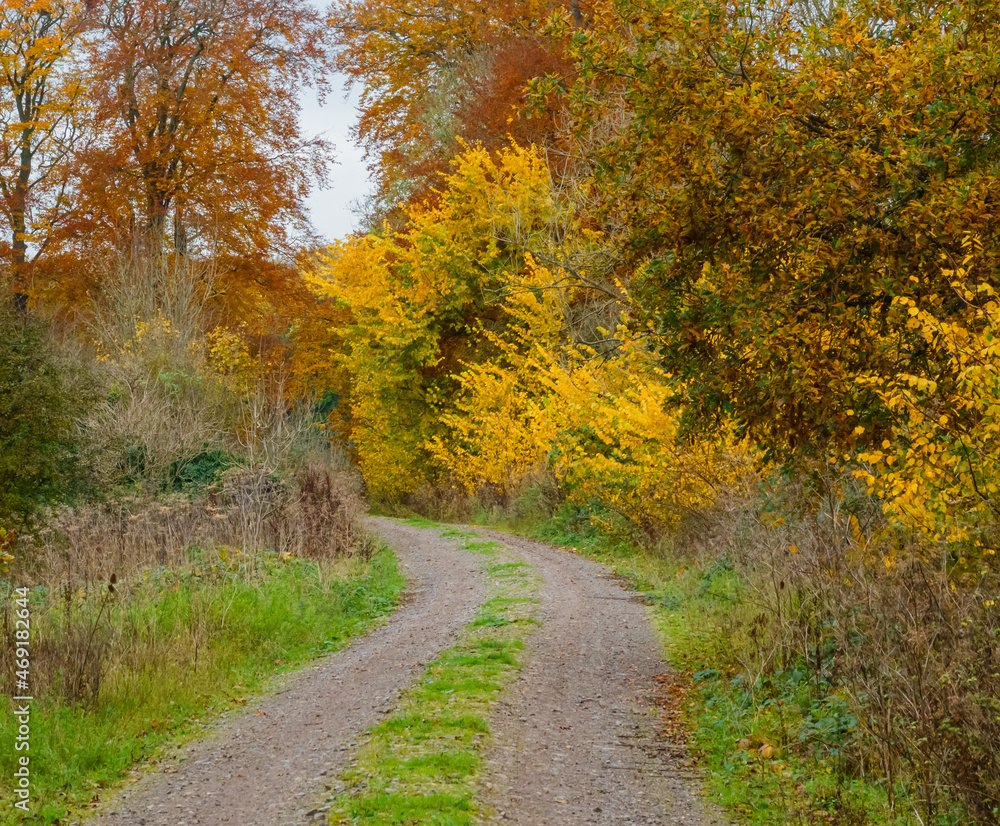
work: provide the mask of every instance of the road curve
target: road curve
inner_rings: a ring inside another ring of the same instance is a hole
[[[704,801],[698,778],[682,765],[683,751],[662,740],[659,709],[655,707],[656,677],[668,671],[649,621],[646,607],[602,566],[549,545],[499,533],[480,531],[484,536],[503,542],[530,563],[542,578],[540,626],[528,639],[530,662],[498,703],[489,723],[494,742],[482,787],[489,823],[529,826],[667,824],[678,826],[712,826],[727,823],[720,810]]]
[[[347,765],[350,744],[395,704],[395,695],[419,674],[423,666],[450,645],[484,598],[478,557],[456,549],[455,542],[440,537],[437,531],[422,530],[381,519],[370,524],[396,553],[408,582],[403,603],[386,624],[306,669],[288,676],[276,693],[268,695],[244,713],[223,722],[209,737],[186,748],[182,761],[168,769],[147,775],[108,804],[105,815],[87,823],[97,826],[188,826],[194,824],[264,826],[305,822],[307,810],[330,781]]]
[[[727,820],[701,796],[698,778],[683,766],[681,751],[662,740],[655,700],[656,677],[667,671],[644,605],[602,566],[545,544],[479,529],[481,535],[502,542],[533,567],[542,580],[537,629],[529,636],[526,666],[496,704],[489,720],[493,745],[485,756],[481,795],[486,823],[525,826],[662,824],[674,826],[722,826]],[[185,826],[200,825],[279,826],[308,823],[321,792],[347,765],[351,748],[362,733],[396,704],[395,695],[418,676],[423,666],[451,644],[485,597],[480,556],[459,550],[436,530],[417,529],[386,520],[372,520],[372,526],[396,552],[409,582],[403,605],[384,625],[310,667],[286,677],[279,691],[220,724],[208,738],[186,748],[182,761],[148,775],[114,799],[95,823],[101,826]]]

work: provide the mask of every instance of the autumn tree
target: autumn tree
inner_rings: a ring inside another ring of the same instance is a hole
[[[36,255],[45,249],[55,228],[73,210],[69,202],[73,151],[85,83],[71,61],[71,49],[87,23],[87,10],[84,4],[54,0],[5,0],[0,6],[0,36],[4,42],[0,58],[0,193],[11,235],[9,258],[16,279],[28,258],[29,243],[35,243]]]
[[[548,17],[563,6],[551,0],[524,0],[489,5],[462,0],[455,2],[420,3],[409,0],[387,3],[370,0],[339,0],[333,7],[330,22],[337,47],[337,67],[351,82],[361,85],[361,115],[354,134],[366,148],[384,206],[392,207],[412,194],[426,194],[437,182],[438,174],[447,171],[449,160],[463,150],[459,138],[498,150],[510,137],[525,145],[553,140],[555,109],[541,110],[529,119],[523,111],[525,86],[535,76],[569,70],[569,66],[544,32]],[[573,0],[565,10],[578,27],[588,20],[589,5]]]
[[[101,139],[88,159],[89,184],[86,195],[105,231],[127,236],[138,231],[155,256],[164,251],[214,250],[258,257],[287,244],[296,230],[305,226],[302,203],[313,177],[323,175],[328,147],[321,141],[304,139],[298,122],[298,90],[307,83],[322,89],[329,64],[321,15],[303,0],[111,0],[103,9],[102,28],[92,45],[95,115]]]
[[[313,288],[343,312],[331,313],[325,348],[312,343],[310,349],[325,351],[325,369],[311,358],[310,373],[343,382],[332,387],[342,401],[336,419],[348,408],[351,418],[344,423],[370,491],[390,498],[409,493],[436,474],[429,441],[443,430],[441,414],[454,406],[459,385],[457,377],[467,365],[487,360],[495,348],[485,331],[502,334],[511,321],[501,302],[507,284],[515,283],[526,262],[525,251],[549,237],[560,219],[561,208],[552,197],[550,173],[537,150],[513,147],[493,157],[479,146],[458,157],[435,203],[413,207],[406,229],[352,238],[332,247],[317,270]]]
[[[633,271],[628,289],[638,315],[649,322],[665,367],[685,385],[700,422],[724,420],[730,415],[771,450],[784,456],[881,442],[893,424],[893,414],[865,376],[890,377],[900,372],[946,384],[957,380],[947,355],[892,311],[901,297],[939,321],[964,318],[975,327],[976,314],[955,278],[968,232],[980,239],[982,250],[962,276],[971,283],[995,283],[1000,254],[998,195],[1000,56],[996,43],[1000,14],[995,4],[981,1],[911,3],[898,0],[865,0],[847,5],[738,2],[616,0],[605,6],[589,34],[570,41],[580,69],[571,94],[579,127],[586,130],[608,104],[625,109],[620,133],[594,153],[607,216],[627,228]]]
[[[436,200],[412,207],[406,229],[352,238],[332,248],[315,272],[314,287],[327,300],[325,320],[300,331],[302,374],[315,386],[335,392],[337,399],[329,424],[349,440],[370,493],[380,497],[407,497],[425,484],[447,485],[506,501],[539,472],[554,475],[567,496],[654,537],[744,475],[749,462],[732,439],[686,440],[678,438],[679,414],[670,403],[677,395],[641,336],[598,329],[618,321],[588,309],[586,321],[578,316],[584,279],[599,258],[603,237],[582,227],[552,178],[541,150],[513,146],[494,154],[475,146],[456,158]]]

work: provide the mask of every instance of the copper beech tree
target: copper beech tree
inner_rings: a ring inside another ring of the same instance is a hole
[[[101,10],[100,30],[89,46],[93,78],[92,102],[98,138],[85,159],[88,184],[83,192],[98,223],[92,232],[143,236],[154,256],[170,248],[182,254],[193,248],[256,258],[288,243],[295,230],[306,225],[301,203],[313,177],[324,174],[328,147],[322,141],[303,138],[299,122],[297,89],[306,84],[324,90],[329,63],[322,15],[303,0],[110,0]]]

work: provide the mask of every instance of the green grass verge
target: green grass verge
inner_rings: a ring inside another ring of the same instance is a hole
[[[488,579],[488,598],[454,646],[428,665],[421,679],[403,693],[398,710],[370,731],[328,812],[331,823],[389,824],[434,824],[457,826],[477,821],[476,791],[483,750],[489,742],[488,716],[491,703],[522,665],[524,641],[533,626],[539,582],[529,565],[508,558],[497,543],[485,542],[466,530],[444,529],[442,535],[460,539],[463,549],[482,555]],[[425,519],[416,526],[428,527]]]
[[[268,678],[343,645],[352,637],[368,629],[396,606],[404,581],[393,554],[385,548],[368,562],[350,561],[328,565],[267,555],[249,579],[241,574],[247,566],[201,561],[184,570],[150,570],[141,582],[119,585],[119,596],[106,603],[101,619],[96,619],[103,595],[73,597],[70,627],[98,630],[94,636],[106,645],[99,689],[73,705],[58,698],[58,690],[31,703],[29,752],[13,751],[17,723],[7,697],[0,704],[0,798],[0,823],[54,823],[86,810],[122,781],[136,764],[157,755],[164,745],[201,734],[208,721],[225,709],[247,704],[247,698],[265,689]],[[54,639],[67,623],[63,596],[38,587],[31,592],[31,621],[37,632]],[[24,753],[30,757],[30,795],[27,814],[13,807],[15,760]]]

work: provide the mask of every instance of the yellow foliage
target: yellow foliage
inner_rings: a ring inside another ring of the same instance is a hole
[[[600,355],[568,334],[573,308],[588,288],[559,263],[567,254],[564,239],[572,235],[583,248],[574,251],[584,263],[602,242],[600,234],[579,229],[557,199],[543,158],[535,150],[513,147],[495,157],[475,147],[459,158],[436,204],[412,209],[406,231],[355,238],[330,249],[312,286],[319,295],[344,305],[350,318],[329,332],[340,347],[329,366],[345,368],[349,379],[350,437],[369,491],[389,498],[404,495],[427,480],[456,479],[469,493],[486,484],[508,495],[533,469],[548,465],[571,497],[617,515],[648,532],[658,532],[686,514],[710,504],[720,487],[736,484],[751,465],[733,439],[705,441],[680,437],[681,393],[642,342],[649,337],[628,334],[622,325]]]
[[[571,497],[583,503],[594,502],[651,534],[675,525],[684,516],[711,505],[720,490],[739,485],[752,466],[742,448],[726,433],[705,439],[681,436],[682,397],[657,369],[648,352],[626,348],[617,360],[593,360],[572,371],[552,370],[551,387],[562,402],[563,422],[552,464]]]
[[[471,491],[486,481],[509,492],[528,471],[546,461],[571,498],[583,504],[594,504],[651,534],[671,526],[688,513],[709,506],[720,488],[737,484],[751,465],[732,439],[704,441],[680,437],[680,398],[642,344],[622,344],[614,355],[598,358],[587,348],[562,342],[559,307],[567,298],[551,285],[563,282],[559,274],[539,266],[529,257],[527,271],[505,305],[517,335],[507,341],[492,337],[502,357],[490,363],[471,367],[460,376],[463,392],[456,411],[443,418],[449,435],[434,439],[433,451],[444,467]],[[639,341],[621,330],[623,341]]]
[[[469,365],[485,364],[496,342],[481,333],[485,319],[502,328],[507,320],[496,307],[506,285],[515,282],[526,261],[520,252],[536,237],[548,238],[550,226],[560,220],[548,170],[538,150],[513,147],[494,156],[475,146],[458,158],[435,204],[412,208],[407,228],[398,234],[388,230],[343,242],[329,249],[310,285],[318,295],[346,307],[349,316],[329,331],[338,351],[330,353],[330,374],[346,369],[349,386],[336,388],[350,411],[349,437],[370,492],[394,498],[412,491],[439,471],[437,440],[445,434],[444,419],[453,404],[458,375]],[[528,298],[516,303],[526,313],[531,302]]]
[[[559,425],[553,415],[553,401],[543,379],[550,366],[552,349],[558,345],[562,328],[559,292],[551,287],[555,279],[550,269],[539,265],[528,253],[523,271],[515,276],[508,273],[501,303],[508,323],[502,335],[485,330],[479,334],[493,352],[490,361],[467,365],[458,377],[459,389],[453,410],[440,416],[447,432],[430,440],[428,447],[445,472],[460,481],[470,493],[487,483],[507,493],[549,454]]]
[[[207,344],[209,363],[228,388],[236,392],[244,392],[257,381],[259,372],[246,344],[240,336],[231,330],[219,327],[207,336]]]
[[[921,532],[930,539],[973,544],[980,558],[993,542],[1000,500],[1000,367],[1000,305],[990,284],[969,284],[968,256],[962,266],[949,272],[955,294],[969,305],[965,320],[942,321],[932,312],[935,301],[927,302],[928,309],[903,296],[894,301],[893,312],[905,315],[910,330],[938,363],[938,380],[903,373],[893,376],[865,375],[858,383],[873,390],[894,416],[893,438],[856,457],[865,465],[855,473],[884,503],[884,511],[894,524]],[[958,572],[970,570],[961,559]],[[975,239],[968,239],[967,247],[975,249]]]
[[[486,482],[508,493],[520,479],[545,458],[556,433],[543,400],[530,390],[521,371],[486,364],[471,367],[461,378],[466,392],[458,402],[455,411],[442,417],[442,421],[449,429],[447,436],[435,436],[428,445],[438,461],[471,492]]]

